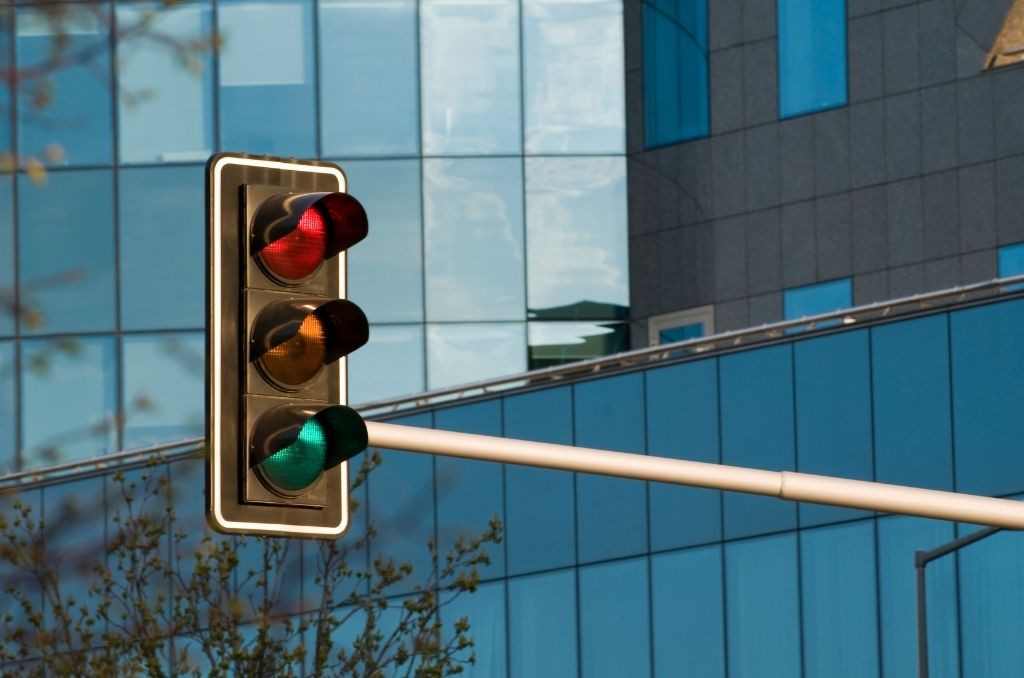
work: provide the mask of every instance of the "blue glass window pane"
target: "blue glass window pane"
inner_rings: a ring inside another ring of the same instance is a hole
[[[410,562],[413,567],[412,577],[395,587],[397,592],[411,591],[416,584],[421,584],[430,576],[431,564],[427,544],[435,538],[434,458],[429,455],[382,450],[382,464],[370,474],[367,482],[369,498],[369,521],[376,529],[376,535],[371,545],[370,559],[377,557],[393,558],[396,563]],[[397,424],[428,428],[432,427],[432,416],[428,413],[392,420]]]
[[[423,0],[420,4],[421,89],[423,137],[423,153],[428,155],[474,154],[517,154],[521,152],[520,44],[518,3],[513,0]]]
[[[9,71],[13,67],[11,48],[14,24],[13,15],[9,7],[0,8],[0,70]],[[0,161],[7,162],[11,161],[14,117],[10,115],[0,116]],[[11,106],[13,86],[8,82],[0,86],[0,110],[9,111]]]
[[[596,358],[629,350],[629,328],[627,322],[604,322],[596,323],[564,321],[543,322],[531,321],[528,325],[529,357],[529,369],[533,370],[583,360]]]
[[[644,67],[645,141],[648,148],[705,136],[709,133],[707,37],[707,0],[685,0],[680,3],[643,3],[644,42],[643,47]]]
[[[441,609],[442,622],[445,626],[442,641],[451,642],[454,636],[453,626],[461,617],[467,617],[469,622],[468,636],[474,641],[475,664],[463,666],[463,672],[459,674],[471,678],[503,678],[506,674],[507,659],[506,646],[505,580],[480,585],[476,591],[470,594],[463,594]]]
[[[580,562],[590,562],[638,554],[647,551],[647,490],[644,482],[581,474],[577,478],[578,557]],[[641,374],[631,374],[581,383],[575,386],[574,414],[576,446],[640,453],[645,449],[644,438],[643,379]]]
[[[218,5],[218,27],[225,44],[218,50],[221,148],[237,151],[295,157],[311,157],[316,155],[316,129],[313,40],[312,5],[310,0],[222,0]]]
[[[773,470],[794,470],[794,441],[792,359],[791,346],[784,345],[725,356],[720,359],[720,379],[722,464]],[[726,539],[795,528],[796,524],[796,506],[777,499],[727,492],[724,497],[724,526]]]
[[[526,195],[528,307],[531,319],[625,319],[629,301],[625,161],[623,157],[599,158],[527,158],[526,163]]]
[[[801,531],[800,538],[804,649],[804,670],[807,675],[847,676],[857,678],[878,675],[879,668],[876,587],[875,531],[873,521],[860,521],[853,524]]]
[[[31,623],[24,609],[13,596],[6,593],[6,587],[12,587],[23,592],[37,611],[43,607],[43,596],[36,578],[33,574],[20,567],[13,566],[5,556],[0,559],[0,582],[3,582],[4,594],[0,596],[0,618],[5,619],[5,629],[21,628],[30,629]],[[16,508],[16,504],[29,509],[28,517],[37,524],[42,514],[41,497],[42,489],[28,491],[0,493],[0,514],[13,523],[16,517],[21,515],[21,508]],[[4,637],[0,637],[0,648],[5,646]],[[12,649],[14,645],[7,645],[4,649]],[[43,673],[40,667],[37,673]],[[6,667],[0,666],[0,670]]]
[[[469,323],[463,324],[441,324],[427,325],[427,386],[431,389],[477,381],[522,372],[526,370],[526,340],[525,323]]]
[[[110,170],[90,170],[70,172],[50,172],[46,185],[37,185],[24,176],[19,176],[19,279],[21,304],[33,312],[32,321],[23,318],[22,333],[59,333],[113,330],[115,321],[113,184]]]
[[[117,429],[114,419],[117,412],[115,396],[117,377],[113,339],[104,337],[79,337],[57,340],[40,339],[23,342],[21,354],[21,386],[22,464],[26,469],[56,462],[86,458],[118,450]]]
[[[524,319],[524,268],[523,257],[522,160],[518,158],[477,159],[425,160],[424,165],[426,312],[428,321],[519,320]]]
[[[690,676],[725,676],[725,651],[721,546],[714,546],[655,556],[651,557],[654,676],[671,676],[679,674],[682,666]]]
[[[202,166],[128,169],[120,171],[119,209],[121,285],[121,325],[127,330],[203,328],[205,322],[205,222],[204,207],[205,173]]]
[[[1005,302],[950,313],[951,327],[952,371],[956,490],[974,494],[1004,494],[1021,491],[1024,480],[1024,457],[1021,453],[1021,442],[1024,438],[1024,417],[1020,417],[1020,403],[1024,401],[1024,354],[1021,350],[1021,338],[1024,334],[1024,299]]]
[[[878,521],[878,565],[880,610],[881,614],[883,675],[888,676],[913,676],[918,672],[917,636],[917,602],[914,551],[935,548],[954,539],[953,525],[947,522],[901,517],[886,517]],[[959,676],[959,631],[955,572],[956,556],[948,556],[931,562],[927,567],[926,575],[930,675],[936,678]]]
[[[798,470],[807,473],[863,480],[873,480],[871,396],[868,336],[867,331],[853,331],[795,343],[794,351]],[[798,506],[801,527],[870,515],[862,511],[802,503]]]
[[[876,479],[881,482],[951,490],[953,477],[948,332],[948,318],[943,314],[871,328],[876,466]]]
[[[15,388],[15,371],[17,367],[15,362],[14,343],[10,341],[0,341],[0,473],[4,474],[18,470],[15,452],[16,448],[16,430],[17,402]]]
[[[788,117],[842,105],[847,102],[846,9],[844,0],[778,0],[778,52],[780,117]]]
[[[578,676],[577,657],[576,575],[573,568],[544,574],[512,579],[508,581],[509,601],[509,656],[511,676],[519,678],[533,678],[537,676]],[[509,548],[510,562],[513,551]]]
[[[716,360],[702,360],[648,371],[646,375],[646,389],[648,454],[713,463],[719,463],[718,373]],[[652,483],[650,488],[651,550],[661,550],[721,540],[721,493],[717,491]]]
[[[569,566],[575,563],[575,509],[574,478],[571,473],[508,464],[506,468],[506,534],[509,575]],[[542,390],[504,399],[504,437],[572,445],[572,393],[568,387]]]
[[[624,676],[639,678],[650,675],[650,662],[648,564],[647,557],[579,568],[581,674],[591,678],[620,678]]]
[[[524,0],[522,4],[523,20],[523,60],[525,91],[525,152],[529,154],[558,153],[625,153],[625,114],[623,18],[622,2],[615,0]]]
[[[19,155],[35,157],[49,165],[109,164],[113,157],[110,73],[109,34],[106,27],[109,19],[107,5],[81,6],[67,5],[68,11],[59,13],[59,19],[52,21],[46,17],[56,15],[31,8],[17,9],[16,44],[18,67],[26,70],[42,65],[54,58],[71,59],[70,66],[58,69],[48,69],[48,79],[26,78],[19,87],[18,120]],[[90,59],[74,59],[75,54],[94,53]],[[34,102],[49,100],[41,109]],[[57,41],[57,34],[63,34],[60,48]]]
[[[14,334],[15,328],[16,301],[14,296],[15,290],[14,247],[14,219],[13,178],[3,176],[0,180],[0,336],[9,336]]]
[[[371,225],[371,234],[347,255],[348,292],[351,298],[356,298],[372,323],[423,322],[423,234],[420,207],[420,164],[418,160],[398,160],[394,161],[356,161],[344,163],[344,167],[349,183],[348,189],[366,208]]]
[[[322,0],[319,5],[322,132],[323,154],[328,155],[362,156],[379,155],[417,155],[419,150],[418,70],[416,4],[413,0],[394,0],[390,2],[364,2],[360,0]]]
[[[421,392],[425,387],[424,331],[423,325],[375,325],[371,327],[369,342],[347,358],[349,367],[348,382],[350,403],[359,404]],[[356,295],[352,296],[356,299],[361,299]]]
[[[788,320],[830,312],[851,306],[852,302],[852,288],[850,279],[846,278],[829,282],[784,290],[784,317]]]
[[[127,336],[123,338],[123,361],[124,433],[123,444],[127,449],[183,439],[203,436],[205,423],[204,395],[205,391],[205,341],[203,333],[163,333],[155,335]]]
[[[158,3],[117,4],[116,13],[119,27],[148,25],[147,32],[128,35],[118,43],[118,90],[119,150],[122,163],[206,161],[213,147],[212,62],[209,52],[196,50],[188,55],[191,63],[183,63],[181,54],[151,36],[156,35],[187,45],[208,39],[212,30],[210,3],[206,2],[189,2],[167,8]]]
[[[1008,277],[1024,274],[1024,244],[1016,244],[1002,247],[998,249],[998,273],[999,277]]]
[[[801,675],[800,621],[796,535],[792,533],[726,544],[726,608],[729,676],[736,678]]]
[[[435,465],[438,531],[438,545],[443,556],[460,537],[473,538],[488,529],[490,520],[496,516],[504,525],[503,466],[493,462],[438,456]],[[501,403],[497,399],[485,402],[439,410],[435,414],[436,429],[495,436],[501,436],[502,422]],[[478,568],[482,577],[487,578],[503,576],[505,571],[504,543],[486,546],[491,563]]]
[[[659,345],[683,341],[701,337],[705,335],[704,324],[699,322],[659,331]]]

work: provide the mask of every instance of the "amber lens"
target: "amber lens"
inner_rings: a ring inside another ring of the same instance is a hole
[[[291,338],[267,351],[261,358],[262,365],[272,378],[285,385],[298,386],[310,380],[324,364],[326,338],[322,322],[314,315],[308,315],[301,324],[298,333]]]

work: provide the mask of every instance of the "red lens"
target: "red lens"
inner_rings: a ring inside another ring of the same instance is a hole
[[[265,246],[260,253],[265,264],[275,276],[289,280],[300,280],[312,274],[324,259],[326,248],[326,226],[324,218],[316,208],[310,207],[303,212],[295,229],[287,235]]]

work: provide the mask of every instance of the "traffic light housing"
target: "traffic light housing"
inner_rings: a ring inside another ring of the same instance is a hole
[[[346,250],[366,236],[369,224],[362,206],[346,192],[346,178],[338,166],[320,161],[304,162],[236,154],[213,155],[207,166],[208,292],[207,410],[208,416],[207,513],[210,524],[221,532],[338,538],[349,524],[348,459],[367,447],[366,426],[358,413],[347,407],[346,355],[368,341],[368,322],[360,308],[346,299]]]

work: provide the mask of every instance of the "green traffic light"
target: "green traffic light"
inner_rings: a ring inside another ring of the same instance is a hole
[[[328,445],[327,435],[321,424],[314,418],[310,418],[303,425],[295,441],[290,445],[278,451],[259,463],[260,470],[271,483],[287,492],[298,492],[312,485],[324,470]]]

